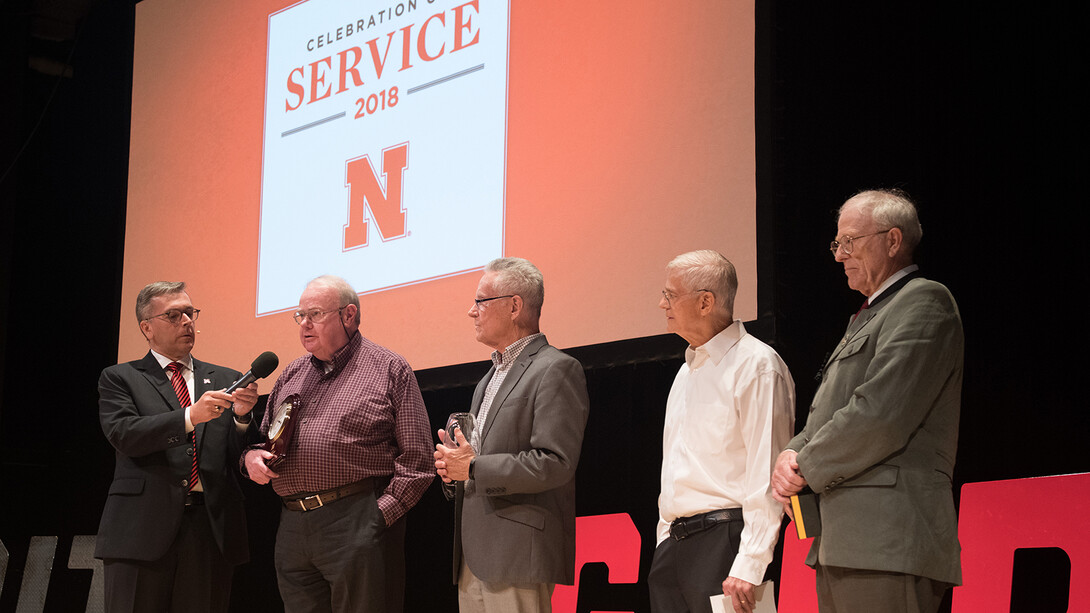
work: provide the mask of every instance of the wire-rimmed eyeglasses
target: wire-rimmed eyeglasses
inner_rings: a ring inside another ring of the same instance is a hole
[[[200,309],[190,307],[185,309],[171,309],[162,313],[145,318],[145,320],[149,320],[158,318],[162,318],[173,325],[179,325],[182,321],[182,315],[188,316],[191,321],[196,321],[200,313]]]
[[[349,306],[346,305],[334,310],[328,310],[312,309],[304,311],[302,310],[297,311],[293,314],[293,318],[297,324],[302,325],[303,320],[307,319],[313,324],[319,323],[326,318],[328,314],[336,312],[338,313]]]
[[[883,233],[889,232],[893,228],[859,236],[843,236],[830,242],[830,250],[835,258],[838,249],[843,248],[845,254],[849,255],[853,253],[853,241]]]
[[[666,301],[668,306],[672,306],[672,302],[677,299],[685,296],[701,292],[713,292],[709,289],[699,289],[679,294],[674,293],[664,289],[661,293],[663,297]]]

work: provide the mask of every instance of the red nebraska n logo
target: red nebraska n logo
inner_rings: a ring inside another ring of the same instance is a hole
[[[403,205],[403,192],[404,172],[407,167],[408,142],[382,151],[382,174],[385,179],[383,188],[368,155],[348,161],[346,165],[346,185],[349,189],[349,212],[348,223],[344,227],[344,250],[367,246],[368,242],[368,224],[366,211],[368,210],[383,241],[404,237],[406,233],[405,212]]]

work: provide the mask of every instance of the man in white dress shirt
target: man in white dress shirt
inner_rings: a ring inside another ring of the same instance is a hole
[[[732,318],[738,278],[731,262],[715,251],[705,250],[681,254],[668,264],[666,285],[659,305],[665,312],[668,330],[687,340],[686,361],[677,374],[668,397],[665,420],[657,544],[649,577],[652,613],[710,612],[710,597],[719,593],[729,596],[737,613],[750,613],[754,606],[754,587],[760,583],[771,560],[781,524],[782,506],[771,496],[770,477],[777,455],[794,432],[794,383],[785,364],[772,348],[746,333],[743,323]]]

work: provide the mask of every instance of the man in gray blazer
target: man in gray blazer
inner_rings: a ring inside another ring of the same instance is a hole
[[[474,321],[477,340],[493,349],[493,366],[476,388],[471,407],[477,426],[469,442],[460,430],[452,433],[458,446],[436,445],[435,466],[444,483],[456,482],[454,575],[461,613],[551,612],[551,594],[556,583],[574,584],[575,538],[575,474],[590,406],[583,369],[578,361],[549,345],[538,329],[544,294],[542,273],[529,261],[519,258],[500,258],[487,264],[469,314]],[[447,441],[447,432],[439,430],[440,440]]]
[[[115,470],[96,539],[95,556],[104,559],[106,611],[114,612],[149,611],[227,611],[234,566],[249,559],[242,491],[236,479],[235,459],[240,454],[258,396],[256,382],[227,395],[223,390],[239,378],[239,372],[197,360],[191,354],[195,339],[195,321],[201,311],[193,307],[184,283],[155,282],[142,289],[137,298],[135,315],[151,349],[142,359],[105,368],[99,380],[99,411],[102,430],[116,451]]]
[[[821,532],[811,547],[806,563],[816,569],[819,609],[823,612],[936,612],[949,588],[961,583],[960,552],[952,493],[952,477],[959,421],[964,342],[959,310],[947,287],[920,277],[912,256],[922,234],[914,204],[900,190],[873,190],[854,195],[840,208],[837,237],[830,246],[836,260],[843,264],[849,286],[868,297],[827,362],[805,426],[779,456],[772,480],[775,497],[786,505],[790,496],[809,486],[819,497]]]

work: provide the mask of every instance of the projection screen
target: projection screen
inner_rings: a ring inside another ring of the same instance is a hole
[[[284,364],[303,353],[291,314],[308,279],[329,273],[345,277],[361,295],[363,333],[423,369],[486,359],[490,350],[476,343],[468,313],[483,265],[497,256],[524,256],[539,266],[547,282],[541,329],[561,348],[661,334],[666,328],[658,303],[667,261],[681,252],[702,248],[718,249],[735,263],[741,280],[734,317],[746,320],[756,317],[753,2],[700,1],[691,3],[461,0],[377,2],[242,0],[144,0],[137,5],[131,140],[119,360],[138,359],[147,349],[132,311],[138,289],[152,280],[185,280],[200,315],[195,356],[243,370],[260,351],[274,350]]]

